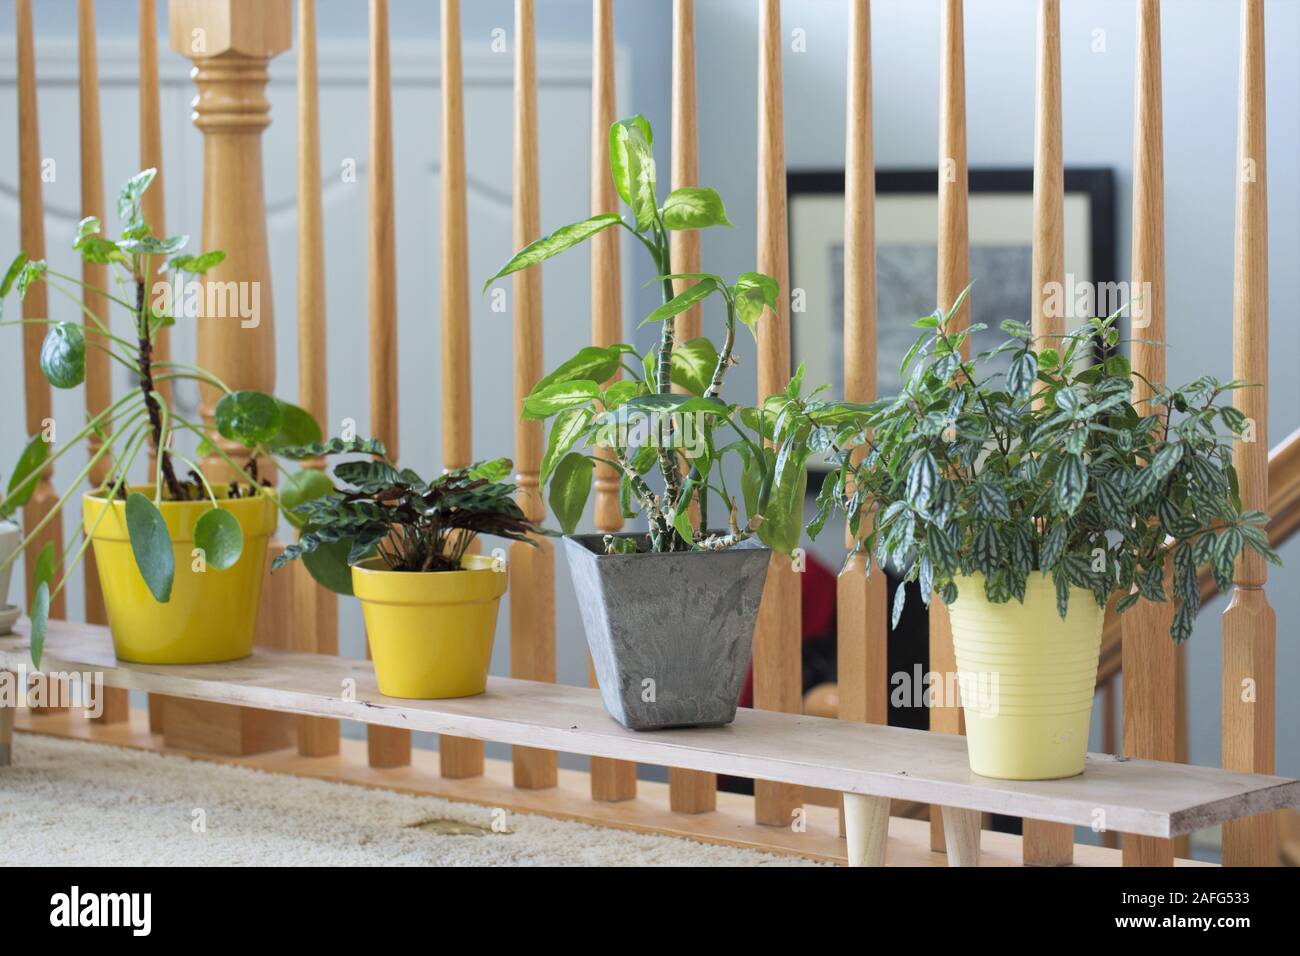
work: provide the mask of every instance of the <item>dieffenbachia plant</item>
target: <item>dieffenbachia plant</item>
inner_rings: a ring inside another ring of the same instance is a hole
[[[855,542],[853,551],[894,567],[907,581],[917,581],[926,603],[933,590],[949,605],[959,596],[953,575],[981,572],[989,601],[1023,600],[1029,574],[1051,575],[1061,616],[1066,616],[1071,586],[1086,590],[1103,607],[1117,590],[1119,613],[1140,600],[1177,602],[1170,635],[1179,643],[1189,637],[1200,602],[1198,568],[1208,564],[1220,589],[1230,588],[1233,565],[1246,547],[1277,563],[1265,532],[1266,514],[1242,509],[1230,440],[1249,428],[1241,411],[1218,400],[1247,383],[1202,377],[1179,389],[1150,383],[1151,397],[1135,401],[1134,382],[1144,380],[1119,353],[1089,363],[1096,341],[1117,344],[1116,316],[1096,320],[1053,342],[1036,341],[1027,325],[1007,319],[1000,327],[1011,339],[972,360],[962,359],[962,343],[983,325],[956,332],[951,319],[960,302],[946,315],[939,311],[914,323],[924,330],[902,362],[903,389],[898,395],[868,404],[793,402],[791,410],[813,428],[813,446],[828,451],[838,470],[827,478],[810,531],[815,537],[833,507],[843,508]],[[900,586],[891,613],[896,627],[906,598]],[[1164,581],[1167,562],[1172,566],[1171,586]]]
[[[273,570],[301,557],[319,583],[341,594],[352,594],[350,565],[378,556],[390,571],[433,572],[461,570],[461,562],[475,538],[481,534],[537,545],[529,536],[546,533],[528,520],[514,499],[515,486],[501,481],[511,473],[511,460],[500,458],[456,469],[427,481],[410,469],[400,469],[388,458],[384,445],[372,439],[334,440],[279,451],[282,456],[302,460],[337,454],[365,454],[372,458],[343,461],[332,468],[339,487],[317,473],[330,489],[297,503],[291,513],[301,532],[299,539],[272,562]]]
[[[775,449],[776,416],[762,410],[725,402],[720,395],[727,372],[734,364],[738,322],[754,333],[765,312],[776,308],[780,291],[774,278],[750,271],[729,282],[712,273],[675,274],[671,268],[670,232],[730,225],[720,196],[713,188],[692,186],[675,189],[659,204],[650,124],[639,115],[613,123],[610,130],[610,174],[630,216],[609,212],[561,228],[521,249],[485,284],[540,263],[608,229],[618,227],[633,235],[653,261],[663,301],[640,324],[660,324],[659,343],[643,355],[629,344],[584,348],[537,383],[523,403],[522,417],[552,421],[540,473],[552,510],[566,534],[577,528],[598,464],[617,469],[624,517],[647,516],[649,549],[657,552],[727,548],[754,534],[775,550],[788,553],[798,546],[808,451],[793,432]],[[706,336],[678,342],[675,316],[716,296],[726,311],[721,349]],[[744,519],[740,519],[737,496],[727,487],[723,464],[728,455],[740,458]],[[729,517],[727,531],[711,531],[708,521],[710,491],[719,497]],[[606,536],[608,550],[638,551],[635,541]],[[691,283],[674,295],[674,280]]]
[[[177,321],[164,296],[147,296],[156,261],[159,273],[176,272],[200,275],[225,260],[223,251],[185,254],[188,236],[156,237],[142,215],[141,199],[156,175],[152,168],[134,175],[121,190],[116,209],[124,227],[116,240],[101,234],[101,221],[92,216],[80,221],[74,246],[84,261],[107,265],[116,289],[89,289],[132,317],[132,341],[113,333],[107,318],[86,307],[72,288],[84,283],[20,252],[0,282],[0,306],[12,290],[22,299],[38,281],[74,302],[85,315],[82,324],[42,317],[0,321],[0,325],[39,325],[47,327],[38,364],[53,388],[74,389],[85,381],[87,349],[98,350],[129,371],[138,386],[90,417],[70,439],[56,443],[44,432],[31,437],[22,451],[0,504],[0,516],[10,515],[29,501],[45,468],[87,439],[89,460],[48,513],[35,526],[1,568],[31,546],[102,460],[113,465],[99,492],[110,498],[124,498],[127,527],[137,567],[156,601],[169,601],[176,571],[173,547],[159,504],[165,501],[209,500],[211,507],[195,524],[194,539],[208,567],[221,570],[231,567],[243,553],[243,535],[236,518],[218,506],[218,495],[198,459],[212,455],[246,480],[230,482],[226,496],[276,495],[256,478],[256,460],[284,446],[320,440],[320,428],[304,410],[257,391],[233,391],[211,372],[184,362],[154,360],[153,349],[159,332]],[[50,602],[64,587],[92,539],[99,522],[87,533],[80,526],[61,556],[48,541],[38,556],[30,606],[32,659],[39,668]],[[177,413],[159,386],[181,380],[193,381],[223,393],[214,410],[217,433],[248,450],[248,463],[238,463],[205,435],[202,425]],[[146,446],[158,450],[150,495],[130,488],[127,475]],[[199,444],[193,460],[172,447],[176,433],[196,435]],[[301,478],[290,475],[282,496],[289,505],[302,496]]]

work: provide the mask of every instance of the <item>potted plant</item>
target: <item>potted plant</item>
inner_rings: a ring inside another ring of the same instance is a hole
[[[365,439],[335,440],[281,451],[290,458],[310,458],[343,453],[362,453],[373,457],[337,463],[332,472],[343,487],[312,495],[292,511],[303,532],[273,563],[273,571],[296,558],[316,559],[308,565],[317,580],[339,593],[355,594],[361,602],[379,690],[386,696],[413,699],[434,699],[470,696],[485,691],[500,599],[507,587],[507,567],[502,558],[470,553],[477,535],[484,534],[535,544],[527,535],[543,532],[527,520],[513,498],[515,487],[501,481],[512,469],[509,459],[497,459],[454,470],[427,482],[411,469],[399,469],[388,459],[382,443]]]
[[[915,323],[924,330],[903,361],[901,394],[865,405],[836,402],[791,403],[821,437],[838,469],[826,482],[810,532],[815,534],[833,506],[844,509],[858,551],[916,581],[926,603],[936,592],[950,612],[972,771],[989,777],[1044,780],[1083,772],[1104,610],[1114,594],[1121,614],[1140,599],[1176,602],[1170,636],[1180,643],[1189,637],[1199,605],[1198,567],[1209,564],[1221,589],[1230,588],[1233,563],[1247,547],[1276,562],[1265,532],[1266,515],[1242,509],[1229,437],[1247,426],[1240,411],[1218,400],[1246,383],[1203,377],[1177,390],[1153,383],[1151,398],[1134,400],[1136,374],[1120,353],[1094,360],[1094,343],[1117,344],[1116,317],[1097,319],[1052,343],[1035,341],[1028,326],[1008,319],[1000,325],[1011,339],[970,361],[961,357],[962,344],[979,325],[957,332],[950,323],[961,301],[946,315],[937,312]],[[896,627],[907,596],[900,586],[891,613]]]
[[[86,261],[108,264],[125,298],[108,290],[92,290],[131,315],[132,340],[114,334],[107,319],[84,307],[85,324],[41,318],[5,321],[4,326],[37,323],[48,327],[40,354],[40,368],[51,386],[68,390],[84,382],[87,349],[98,349],[128,369],[139,385],[93,416],[57,448],[44,433],[32,437],[22,451],[10,481],[5,506],[8,512],[27,503],[43,470],[85,440],[90,459],[45,518],[0,563],[4,571],[35,539],[102,460],[113,464],[107,481],[83,496],[80,538],[67,561],[47,542],[38,559],[30,606],[32,659],[39,667],[51,598],[64,587],[87,547],[93,546],[116,655],[123,660],[150,664],[201,663],[229,660],[250,655],[261,591],[268,539],[276,526],[277,496],[257,474],[257,461],[281,445],[319,440],[321,430],[305,411],[256,391],[232,391],[212,373],[184,362],[153,360],[153,345],[160,330],[176,322],[169,298],[149,292],[148,283],[156,271],[200,275],[225,259],[219,250],[192,256],[183,252],[188,236],[156,237],[141,215],[141,198],[156,174],[151,168],[132,177],[121,190],[117,208],[124,227],[116,241],[101,234],[100,222],[92,216],[81,221],[74,246]],[[215,426],[221,437],[247,453],[243,464],[170,405],[160,385],[189,380],[222,393],[215,407]],[[21,253],[0,282],[0,301],[15,289],[21,299],[34,282],[42,282],[81,305],[69,288],[83,283]],[[129,475],[145,448],[156,450],[149,482],[132,485]],[[179,450],[178,436],[198,446],[188,455]],[[299,481],[291,477],[284,492],[292,502]],[[207,469],[198,462],[205,457],[218,459],[223,467]]]
[[[521,249],[487,282],[540,263],[606,229],[618,227],[632,234],[652,259],[663,301],[641,324],[659,324],[659,343],[643,355],[630,344],[584,348],[537,383],[523,403],[522,416],[551,422],[540,478],[549,488],[549,504],[566,535],[565,548],[604,705],[614,719],[634,730],[731,723],[751,653],[754,624],[772,551],[791,553],[800,542],[808,427],[780,420],[771,407],[756,408],[727,403],[720,397],[725,376],[734,363],[738,322],[753,331],[766,310],[775,308],[780,291],[771,277],[748,271],[731,283],[712,273],[674,274],[670,263],[669,232],[729,225],[720,195],[708,187],[680,187],[658,202],[650,125],[638,115],[612,124],[610,132],[610,173],[630,216],[607,213],[561,228]],[[612,535],[575,535],[598,465],[618,471],[624,517],[645,516],[648,530]],[[725,315],[721,348],[707,337],[677,341],[675,316],[716,296]],[[709,522],[711,496],[717,496],[728,527],[714,531]],[[729,462],[740,472],[738,495],[726,483]],[[790,386],[790,397],[799,395],[801,372]],[[674,295],[674,279],[691,283]]]

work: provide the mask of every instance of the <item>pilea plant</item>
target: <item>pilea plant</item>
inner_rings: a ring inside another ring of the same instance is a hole
[[[1265,533],[1266,514],[1242,510],[1230,441],[1248,426],[1239,410],[1218,400],[1248,383],[1203,377],[1176,389],[1149,382],[1150,398],[1134,400],[1135,381],[1144,380],[1119,353],[1090,364],[1094,343],[1117,344],[1116,316],[1095,320],[1051,343],[1037,342],[1025,324],[1010,320],[1000,323],[1009,340],[969,361],[961,356],[962,343],[982,325],[958,332],[951,323],[964,295],[947,315],[939,311],[914,323],[924,330],[903,359],[901,394],[868,404],[790,401],[787,411],[811,426],[813,446],[828,451],[837,470],[824,483],[810,531],[815,537],[832,508],[843,508],[858,552],[895,567],[908,581],[917,581],[926,603],[933,590],[949,605],[959,597],[954,575],[980,572],[989,601],[1023,600],[1029,574],[1051,575],[1059,613],[1065,618],[1071,587],[1083,588],[1103,607],[1116,589],[1124,593],[1116,608],[1123,613],[1140,598],[1177,602],[1170,635],[1179,643],[1189,637],[1200,602],[1197,568],[1209,563],[1220,589],[1229,589],[1234,562],[1246,547],[1277,563]],[[900,586],[891,613],[895,627],[907,597]],[[988,371],[992,359],[1011,359],[1008,371]],[[1165,567],[1172,554],[1172,593],[1165,587]]]
[[[0,321],[0,325],[40,325],[48,328],[40,352],[40,370],[54,388],[71,389],[85,382],[87,349],[100,351],[127,370],[139,385],[94,415],[58,449],[44,433],[30,437],[11,476],[3,506],[7,515],[28,502],[44,469],[86,439],[90,458],[49,512],[37,523],[5,565],[34,542],[102,460],[113,465],[99,492],[108,498],[124,498],[127,527],[136,564],[153,597],[162,604],[170,599],[175,573],[174,549],[159,505],[164,502],[208,500],[212,506],[196,523],[193,539],[207,566],[221,571],[237,563],[243,551],[242,530],[233,516],[219,507],[217,489],[199,461],[206,456],[222,460],[225,496],[274,495],[256,473],[256,460],[282,446],[320,440],[320,428],[306,411],[257,391],[232,391],[215,374],[187,362],[154,360],[153,350],[159,332],[177,321],[168,298],[148,295],[154,273],[203,274],[224,260],[223,251],[185,254],[188,236],[157,237],[142,216],[141,200],[156,174],[149,168],[128,179],[116,202],[122,229],[117,240],[101,234],[101,222],[93,216],[80,221],[74,246],[84,261],[108,265],[115,289],[90,288],[106,302],[123,308],[131,318],[131,340],[113,333],[107,315],[96,315],[72,289],[84,283],[20,252],[0,282],[0,308],[12,289],[22,299],[37,281],[73,301],[84,314],[84,324],[41,317]],[[104,509],[90,531],[78,528],[61,561],[52,542],[45,543],[39,556],[30,607],[32,657],[39,667],[51,599],[63,589],[108,509]],[[223,392],[214,412],[218,434],[247,449],[247,462],[238,462],[205,435],[202,425],[179,415],[159,386],[186,379]],[[145,447],[157,450],[149,495],[132,489],[127,476]],[[199,446],[192,459],[172,446],[177,433],[193,435]],[[287,490],[291,500],[298,480],[292,479]]]
[[[725,375],[736,362],[737,321],[754,332],[765,311],[776,308],[780,291],[774,278],[748,271],[731,283],[712,273],[677,274],[671,269],[670,232],[730,225],[721,197],[713,188],[692,186],[675,189],[659,204],[650,124],[639,115],[613,123],[610,130],[610,175],[630,214],[604,213],[559,229],[519,250],[487,283],[538,264],[612,227],[631,233],[652,259],[663,301],[640,324],[660,324],[659,343],[642,356],[631,344],[584,348],[537,383],[523,403],[522,417],[552,421],[540,473],[554,513],[566,534],[575,530],[590,493],[595,468],[602,463],[618,470],[624,517],[645,513],[650,528],[644,544],[654,552],[725,549],[755,534],[776,551],[790,552],[798,545],[808,452],[792,432],[780,449],[764,445],[774,438],[775,418],[759,409],[725,402],[721,397]],[[675,317],[716,295],[724,307],[725,323],[721,349],[705,336],[679,343]],[[722,460],[733,454],[741,459],[743,521],[737,496],[727,487]],[[720,499],[729,521],[727,531],[709,530],[710,491]],[[630,553],[640,549],[633,539],[606,537],[606,548]],[[674,295],[674,280],[692,283]],[[658,480],[646,480],[657,469]]]
[[[400,469],[389,459],[383,443],[371,439],[335,440],[280,450],[283,456],[302,460],[337,454],[366,454],[372,458],[344,461],[333,466],[333,475],[344,486],[317,493],[296,504],[291,512],[302,532],[298,541],[288,546],[272,564],[273,570],[302,557],[318,582],[342,594],[353,593],[348,566],[377,555],[389,570],[415,572],[460,571],[462,560],[477,535],[484,534],[536,545],[528,536],[545,532],[527,520],[514,499],[515,487],[500,480],[511,473],[512,461],[500,458],[456,469],[427,482],[411,469]]]

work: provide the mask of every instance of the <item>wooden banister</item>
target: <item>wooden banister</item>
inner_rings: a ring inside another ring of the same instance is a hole
[[[538,538],[536,549],[525,542],[513,542],[510,549],[511,676],[554,683],[557,677],[554,594],[555,588],[554,548],[548,538]],[[538,127],[536,94],[535,7],[533,0],[516,0],[513,135],[513,248],[520,249],[541,235],[538,187]],[[541,267],[535,267],[514,273],[514,387],[518,404],[543,375],[543,359]],[[531,522],[540,523],[546,518],[539,477],[544,435],[539,421],[515,421],[515,463],[520,507]],[[527,747],[515,747],[512,753],[514,786],[526,789],[554,788],[559,777],[555,753]]]
[[[618,196],[609,173],[609,130],[616,117],[613,0],[593,0],[592,126],[591,131],[591,215],[618,211]],[[591,238],[591,276],[592,344],[606,347],[622,340],[619,230],[608,230]],[[612,803],[636,798],[636,764],[593,757],[590,766],[591,799]],[[600,532],[617,532],[623,528],[619,474],[612,466],[598,465],[595,475],[595,525]],[[595,668],[588,656],[588,686],[598,686]],[[608,458],[611,452],[598,450],[599,457]]]
[[[328,411],[326,298],[320,156],[318,82],[315,0],[299,0],[298,9],[297,278],[297,337],[299,384],[298,403],[320,423],[324,432],[331,433]],[[338,600],[335,594],[319,585],[300,561],[288,568],[293,595],[292,644],[294,650],[338,654]],[[304,716],[298,719],[298,749],[302,756],[325,756],[339,753],[339,721]],[[324,462],[318,459],[302,463],[304,467],[323,470]]]
[[[472,464],[471,366],[467,213],[461,49],[460,0],[443,0],[441,10],[442,76],[441,212],[440,259],[441,306],[439,315],[442,389],[442,449],[444,469],[452,469]],[[447,778],[464,778],[483,775],[484,751],[481,741],[443,735],[439,744],[440,773]]]
[[[784,389],[790,377],[790,303],[782,65],[783,42],[779,0],[759,0],[758,106],[757,117],[757,271],[775,278],[779,285],[780,296],[776,313],[765,317],[758,327],[758,402]],[[800,576],[788,556],[773,554],[757,619],[754,638],[753,672],[754,707],[797,714],[802,709],[801,618]],[[760,825],[789,826],[802,798],[799,790],[783,783],[755,779],[755,819]]]
[[[370,395],[372,436],[384,442],[392,460],[399,460],[397,309],[392,133],[389,24],[387,0],[370,0],[369,17],[370,67],[369,71],[370,139],[368,306],[370,341]],[[410,762],[411,741],[409,732],[391,728],[369,727],[368,732],[368,754],[372,767],[407,766]]]
[[[877,344],[875,207],[870,9],[870,0],[855,0],[850,7],[846,126],[844,257],[844,400],[869,403],[877,397]],[[867,574],[868,554],[857,554],[840,572],[837,583],[838,716],[842,719],[888,724],[886,582],[884,573]],[[846,530],[846,547],[853,547],[853,535]],[[846,813],[853,810],[846,802]]]
[[[1066,332],[1063,311],[1059,314],[1048,306],[1053,289],[1061,289],[1065,280],[1064,263],[1064,177],[1062,133],[1059,0],[1040,0],[1037,28],[1036,108],[1033,207],[1033,238],[1031,260],[1031,319],[1033,332],[1041,347],[1058,344],[1056,337]],[[1044,865],[1069,865],[1073,860],[1073,831],[1069,827],[1027,819],[1023,823],[1023,856],[1025,864]]]
[[[1262,0],[1242,0],[1236,189],[1235,277],[1233,318],[1234,340],[1233,376],[1261,386],[1234,391],[1233,402],[1254,429],[1250,439],[1234,441],[1233,461],[1239,477],[1242,505],[1246,510],[1263,509],[1269,504],[1268,429],[1268,268],[1264,6]],[[1276,616],[1266,597],[1267,563],[1259,554],[1247,550],[1236,563],[1231,601],[1224,614],[1223,713],[1223,768],[1254,773],[1272,773],[1275,763],[1276,665]],[[1276,861],[1276,831],[1274,814],[1264,814],[1225,823],[1221,838],[1224,865],[1274,865]]]
[[[671,188],[698,185],[698,119],[697,110],[694,0],[673,0],[672,51]],[[704,813],[717,807],[716,774],[673,768],[669,769],[670,809],[685,813]],[[699,273],[701,266],[701,235],[699,230],[675,230],[670,235],[670,258],[674,273]],[[697,305],[676,317],[676,334],[679,342],[685,342],[700,335],[702,327],[701,307]],[[689,284],[689,280],[677,280],[674,284],[675,292],[680,293]]]
[[[1159,0],[1140,0],[1137,18],[1137,59],[1135,82],[1132,278],[1130,321],[1132,328],[1132,363],[1135,371],[1152,383],[1165,382],[1163,125],[1162,114]],[[1172,605],[1139,600],[1123,617],[1123,748],[1127,756],[1163,760],[1175,759],[1175,647],[1169,637]],[[1123,841],[1124,865],[1173,865],[1173,843],[1142,837],[1126,837]],[[1151,396],[1150,388],[1141,380],[1135,385],[1134,402],[1140,402]]]
[[[31,261],[45,258],[44,212],[35,59],[31,0],[17,0],[15,5],[18,101],[18,138],[21,247]],[[26,432],[30,437],[44,433],[50,438],[53,425],[51,388],[40,371],[39,357],[46,328],[39,324],[23,325],[23,358]],[[59,498],[53,487],[53,465],[44,469],[23,512],[24,531],[29,535],[51,510]],[[31,595],[38,555],[46,543],[52,543],[60,560],[63,541],[63,519],[60,513],[54,515],[41,534],[25,551],[26,595]],[[43,282],[32,283],[23,301],[22,312],[24,319],[48,318],[48,290]],[[51,618],[64,618],[66,613],[65,594],[61,591],[52,598],[49,613]]]
[[[96,216],[102,223],[104,216],[104,197],[99,89],[95,21],[93,0],[78,0],[78,41],[81,217]],[[108,354],[96,349],[87,349],[85,359],[85,401],[88,418],[102,411],[111,403],[111,380]],[[83,570],[85,593],[85,618],[89,623],[106,624],[107,618],[93,549],[86,549]],[[109,303],[103,295],[91,289],[107,289],[105,264],[82,261],[83,308],[98,316],[107,317]],[[129,699],[123,691],[105,688],[100,716],[95,719],[105,723],[119,723],[129,718]],[[98,486],[112,469],[111,455],[106,455],[90,472],[90,481]],[[99,435],[91,435],[88,440],[91,457],[103,445]],[[92,324],[87,316],[84,321],[88,341],[94,333]]]
[[[964,64],[963,0],[945,0],[942,12],[938,200],[939,212],[937,274],[937,303],[942,310],[949,310],[969,283],[968,181]],[[937,688],[951,686],[946,676],[957,672],[949,615],[941,600],[930,601],[929,670],[938,679],[934,704],[930,707],[930,731],[957,735],[962,732],[962,713],[958,701],[942,699]],[[931,810],[931,848],[937,852],[946,848],[944,812],[936,807]],[[954,317],[953,331],[969,326],[970,304],[966,302]],[[955,828],[967,832],[969,821],[958,812]],[[962,346],[964,356],[969,357],[969,340]]]

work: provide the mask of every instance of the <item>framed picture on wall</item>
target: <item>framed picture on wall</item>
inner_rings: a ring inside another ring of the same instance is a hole
[[[877,395],[893,395],[900,389],[899,364],[919,332],[911,323],[934,311],[937,280],[937,170],[877,170],[875,216],[877,255]],[[807,171],[788,174],[791,289],[801,290],[803,311],[792,313],[792,361],[806,365],[806,381],[831,384],[830,397],[842,397],[844,380],[844,175],[842,171]],[[989,326],[971,339],[973,354],[994,347],[1007,337],[998,327],[1006,317],[1028,323],[1031,309],[1032,168],[970,170],[969,179],[971,321]],[[1116,280],[1114,173],[1105,168],[1069,168],[1065,169],[1064,230],[1066,329],[1076,328],[1097,314],[1110,314],[1098,285]],[[1075,294],[1087,289],[1090,303]]]

